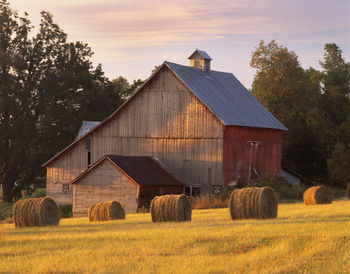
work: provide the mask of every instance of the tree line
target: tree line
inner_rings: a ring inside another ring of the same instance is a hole
[[[341,49],[334,43],[324,45],[324,56],[320,63],[322,70],[319,71],[311,67],[307,69],[302,68],[297,55],[273,40],[268,43],[262,41],[253,53],[250,65],[257,70],[254,79],[251,90],[258,100],[284,124],[288,129],[283,136],[282,164],[301,174],[309,180],[324,184],[342,187],[350,182],[350,63],[343,58]]]
[[[41,166],[44,162],[73,141],[83,120],[102,121],[122,104],[143,82],[139,79],[130,84],[125,78],[119,77],[111,81],[105,76],[101,66],[93,67],[91,60],[93,53],[89,46],[82,42],[68,42],[66,33],[54,22],[51,14],[42,11],[40,26],[36,34],[32,35],[33,27],[26,14],[22,17],[12,10],[7,0],[0,0],[0,184],[2,185],[4,201],[11,202],[18,191],[28,188],[37,178],[44,177],[45,171]],[[251,65],[256,71],[251,91],[289,130],[284,133],[282,164],[296,171],[311,181],[340,186],[350,182],[350,65],[342,56],[342,52],[336,44],[325,44],[324,60],[320,61],[322,72],[313,68],[303,69],[295,53],[273,41],[266,43],[262,41],[252,54]]]
[[[21,189],[26,188],[38,178],[42,177],[46,174],[41,165],[56,153],[73,141],[83,120],[102,121],[122,104],[143,82],[139,79],[130,84],[124,77],[119,77],[110,81],[105,77],[100,65],[93,67],[91,60],[93,53],[90,47],[86,43],[80,42],[67,42],[67,35],[53,20],[52,15],[47,12],[41,12],[41,23],[36,35],[32,35],[33,27],[26,14],[22,17],[12,10],[7,0],[0,0],[0,7],[0,178],[3,191],[3,198],[5,202],[11,202],[13,198]]]

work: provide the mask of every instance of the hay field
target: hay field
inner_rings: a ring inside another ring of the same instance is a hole
[[[231,221],[228,209],[193,210],[192,222],[178,223],[152,223],[150,214],[127,215],[125,220],[89,223],[87,218],[61,220],[60,226],[15,229],[13,224],[0,224],[0,273],[39,273],[56,272],[79,273],[83,272],[96,273],[244,273],[348,273],[350,269],[350,199],[325,205],[306,206],[302,203],[288,204],[279,204],[278,219],[264,220],[245,220]]]

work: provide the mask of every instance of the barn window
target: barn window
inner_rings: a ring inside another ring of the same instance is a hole
[[[201,186],[197,186],[195,185],[193,186],[185,186],[184,190],[184,194],[191,197],[198,196],[201,194]]]
[[[91,165],[91,153],[89,150],[87,155],[88,169]]]
[[[63,190],[65,192],[67,192],[71,190],[71,188],[70,184],[62,184]]]

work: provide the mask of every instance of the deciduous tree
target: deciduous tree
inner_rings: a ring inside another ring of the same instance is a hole
[[[5,201],[11,202],[16,188],[25,187],[32,183],[33,179],[44,174],[41,165],[58,151],[62,149],[74,139],[82,120],[102,120],[114,111],[123,101],[122,95],[105,76],[100,65],[94,68],[91,61],[92,52],[89,46],[82,42],[67,42],[67,35],[53,20],[52,15],[46,12],[41,12],[41,22],[40,27],[36,35],[31,34],[32,26],[26,15],[21,17],[11,9],[8,0],[0,0],[0,177],[0,182],[3,187],[3,197]]]

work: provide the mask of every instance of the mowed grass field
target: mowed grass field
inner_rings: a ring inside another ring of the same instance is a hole
[[[126,220],[89,223],[87,218],[71,219],[62,219],[58,227],[27,228],[15,229],[13,224],[0,224],[0,273],[79,273],[83,272],[94,273],[350,273],[350,200],[336,201],[329,205],[306,206],[302,203],[279,204],[278,219],[268,220],[246,220],[230,221],[228,209],[193,210],[192,221],[185,223],[152,223],[150,214],[137,214],[127,215]]]

